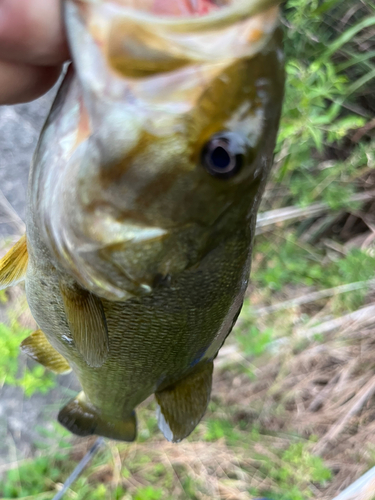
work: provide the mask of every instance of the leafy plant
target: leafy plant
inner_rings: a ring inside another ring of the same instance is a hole
[[[295,234],[288,232],[282,244],[278,245],[273,242],[264,241],[255,246],[255,253],[261,254],[263,258],[263,264],[258,267],[251,277],[258,288],[269,287],[273,290],[280,290],[287,285],[301,285],[314,286],[320,289],[328,288],[359,281],[366,281],[375,276],[375,258],[360,249],[352,249],[344,257],[334,259],[324,258],[324,252],[307,244],[301,244]],[[338,300],[344,301],[343,306],[353,310],[361,305],[366,294],[366,287],[361,290],[342,295]],[[249,342],[252,335],[249,335]]]
[[[134,500],[159,500],[163,497],[163,493],[162,489],[158,488],[156,489],[151,486],[146,486],[148,487],[143,487],[138,489],[134,497]]]
[[[364,29],[375,26],[375,17],[372,2],[364,2],[363,9],[358,8],[352,18],[354,23],[343,28],[342,18],[352,6],[349,1],[333,0],[322,2],[315,0],[289,0],[284,8],[285,23],[288,28],[285,32],[285,49],[287,56],[286,72],[287,78],[283,112],[277,148],[279,164],[274,174],[275,181],[291,187],[291,198],[288,203],[304,204],[309,203],[315,198],[321,198],[323,192],[326,191],[324,199],[334,208],[343,205],[348,199],[353,190],[353,185],[339,185],[340,175],[332,176],[332,172],[325,173],[332,178],[324,189],[315,190],[315,197],[308,194],[324,181],[324,173],[317,171],[317,166],[322,159],[327,148],[333,146],[338,149],[342,148],[343,140],[351,130],[360,129],[372,116],[351,103],[375,80],[375,51],[362,54],[356,41]],[[373,15],[365,15],[372,11]]]
[[[32,332],[21,327],[17,321],[13,321],[11,327],[0,322],[0,351],[2,354],[0,364],[0,381],[4,384],[18,386],[23,388],[26,396],[30,396],[35,392],[47,393],[55,384],[55,377],[50,373],[46,373],[46,371],[40,364],[35,366],[30,369],[26,367],[20,369],[19,364],[19,344]]]
[[[268,345],[272,342],[273,336],[273,330],[270,328],[263,329],[261,330],[254,325],[250,325],[246,322],[240,325],[242,326],[236,329],[236,339],[239,344],[241,348],[241,352],[248,356],[259,356],[264,353]]]
[[[229,420],[221,419],[208,419],[207,424],[207,429],[204,438],[207,441],[216,441],[225,438],[230,443],[234,444],[238,442],[241,438],[238,432],[234,429],[233,425]]]

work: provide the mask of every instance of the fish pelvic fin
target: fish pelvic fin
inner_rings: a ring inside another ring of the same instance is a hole
[[[136,425],[136,418],[134,410],[126,419],[114,419],[101,414],[95,407],[88,402],[85,394],[82,391],[78,396],[61,409],[58,416],[58,421],[71,432],[79,436],[100,435],[112,439],[131,442],[135,440],[137,432]]]
[[[92,367],[98,367],[102,366],[108,356],[109,346],[107,324],[103,306],[100,298],[88,291],[77,286],[71,287],[60,281],[60,289],[63,300],[66,316],[70,331],[76,347],[88,365]]]
[[[25,234],[7,253],[0,261],[0,290],[17,284],[25,278],[28,262],[28,256],[26,236]]]
[[[70,372],[71,368],[66,359],[56,350],[50,344],[42,330],[39,329],[34,332],[21,343],[21,350],[28,356],[56,374],[65,374]]]
[[[210,398],[212,384],[213,362],[207,362],[202,365],[199,365],[194,372],[175,384],[159,392],[154,393],[158,406],[158,425],[160,430],[169,441],[178,442],[188,436],[195,428],[203,416],[207,408]]]

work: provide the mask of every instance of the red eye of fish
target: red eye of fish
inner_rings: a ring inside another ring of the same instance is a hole
[[[211,175],[225,179],[234,175],[239,171],[242,166],[245,150],[245,143],[243,138],[232,132],[221,132],[211,137],[202,150],[202,163],[204,167]]]

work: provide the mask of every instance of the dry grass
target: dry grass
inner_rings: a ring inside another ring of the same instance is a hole
[[[362,327],[360,323],[350,325],[330,335],[322,342],[314,343],[299,353],[293,352],[292,345],[278,356],[269,357],[268,362],[257,361],[257,381],[249,385],[243,377],[235,382],[236,390],[233,389],[234,380],[222,378],[218,380],[215,386],[215,393],[219,394],[224,404],[231,405],[236,404],[245,411],[252,407],[261,405],[258,418],[263,427],[278,432],[295,432],[307,438],[313,434],[318,438],[314,451],[322,456],[334,473],[334,479],[326,490],[319,493],[316,498],[327,500],[348,486],[358,477],[366,471],[371,463],[375,462],[375,375],[375,325],[371,327]]]

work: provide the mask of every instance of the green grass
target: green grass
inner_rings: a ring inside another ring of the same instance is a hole
[[[57,482],[63,481],[67,471],[72,466],[69,462],[69,456],[72,447],[69,440],[71,436],[56,423],[54,435],[55,442],[52,448],[52,452],[49,451],[50,446],[47,447],[48,453],[45,452],[46,445],[35,443],[35,446],[41,450],[35,459],[21,461],[18,466],[8,471],[0,481],[0,497],[9,499],[26,497],[45,498],[52,498],[52,493]],[[51,438],[53,433],[49,433]]]
[[[259,495],[270,495],[276,500],[300,500],[312,498],[310,485],[323,486],[330,478],[330,472],[324,465],[323,461],[310,453],[312,443],[308,441],[299,442],[291,435],[291,445],[284,439],[280,448],[273,446],[272,436],[243,420],[239,420],[234,413],[227,412],[222,418],[208,417],[199,430],[185,444],[194,451],[195,444],[204,441],[212,448],[214,457],[218,443],[227,463],[218,461],[206,455],[204,448],[187,458],[183,452],[178,455],[170,448],[166,449],[159,436],[154,436],[149,444],[139,448],[135,445],[109,443],[95,457],[93,461],[72,487],[66,497],[80,500],[99,499],[144,500],[174,499],[195,500],[210,494],[210,480],[214,470],[221,467],[224,476],[218,478],[218,485],[223,479],[223,488],[229,488],[241,483],[241,477],[251,477],[255,472],[270,488],[251,489],[249,481],[248,492]],[[67,438],[67,433],[56,428],[56,445],[52,451],[41,451],[36,459],[20,463],[18,467],[7,472],[0,484],[0,497],[4,499],[22,498],[50,500],[75,465],[74,449]],[[115,481],[113,455],[118,455],[122,461],[120,474]]]
[[[275,237],[273,241],[266,240],[258,241],[254,251],[255,255],[259,254],[262,263],[253,271],[252,280],[255,286],[262,290],[281,291],[289,285],[300,285],[322,289],[329,288],[360,281],[367,281],[375,276],[375,258],[367,253],[357,248],[350,249],[345,256],[328,256],[324,250],[305,243],[301,243],[295,234],[290,232],[285,235]],[[367,289],[340,296],[343,310],[353,310],[362,305]],[[353,302],[348,301],[348,296]]]
[[[2,384],[17,386],[22,387],[27,398],[36,392],[47,393],[55,384],[55,379],[54,375],[47,371],[40,365],[35,365],[29,368],[24,363],[20,367],[19,360],[19,344],[32,332],[21,327],[17,321],[13,319],[10,326],[0,323],[0,350],[1,354],[0,363],[0,380]]]

